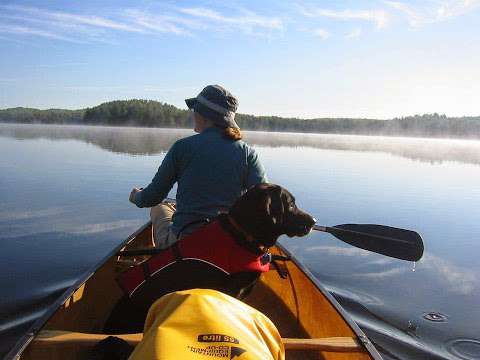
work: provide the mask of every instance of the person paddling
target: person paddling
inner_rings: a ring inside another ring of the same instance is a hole
[[[216,217],[221,211],[229,208],[239,196],[252,186],[268,181],[265,171],[255,150],[243,141],[241,131],[234,119],[238,106],[238,99],[220,85],[208,85],[196,97],[185,100],[194,123],[194,131],[199,134],[177,140],[167,153],[151,183],[145,188],[133,187],[129,200],[140,208],[151,207],[150,213],[154,230],[154,247],[167,248],[183,236],[191,233],[202,224],[205,219]],[[177,183],[176,205],[162,203],[175,183]]]

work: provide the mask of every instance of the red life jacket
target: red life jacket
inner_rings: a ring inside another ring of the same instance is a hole
[[[239,245],[231,235],[223,229],[217,220],[198,229],[161,253],[154,255],[142,264],[135,266],[120,274],[117,280],[122,289],[130,296],[145,282],[147,278],[178,261],[187,260],[195,260],[207,263],[229,275],[241,272],[267,272],[270,267],[269,261],[265,259],[265,254],[256,254]]]

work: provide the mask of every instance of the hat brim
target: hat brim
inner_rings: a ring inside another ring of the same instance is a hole
[[[187,98],[189,99],[185,99],[185,102],[187,106],[189,109],[193,109],[196,103],[197,103],[197,99],[195,98]]]
[[[206,118],[210,120],[217,125],[223,128],[230,127],[239,128],[238,124],[235,122],[233,117],[229,118],[225,118],[225,116],[207,107],[197,100],[197,98],[188,98],[190,99],[185,99],[185,103],[190,110],[193,110]]]

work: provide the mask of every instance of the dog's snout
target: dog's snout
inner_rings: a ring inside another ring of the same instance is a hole
[[[300,221],[306,226],[311,227],[316,223],[316,219],[308,213],[300,209],[298,209],[298,214],[302,220]]]
[[[309,227],[313,227],[317,221],[315,218],[309,215],[308,214],[309,218],[308,225]]]
[[[305,228],[305,232],[308,233],[311,231],[316,222],[316,219],[308,214],[304,214],[306,215]]]
[[[316,222],[316,219],[304,211],[298,208],[296,208],[295,214],[292,219],[291,225],[293,225],[292,230],[289,236],[304,236],[308,234],[312,229]]]

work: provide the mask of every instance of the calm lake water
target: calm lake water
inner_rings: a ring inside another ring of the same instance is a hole
[[[283,185],[296,196],[298,205],[317,217],[319,224],[330,226],[345,223],[375,223],[416,230],[423,236],[426,250],[423,259],[415,264],[385,257],[349,246],[324,233],[313,233],[306,238],[282,239],[283,243],[304,262],[341,303],[389,359],[480,359],[480,158],[480,141],[472,141],[305,134],[246,133],[246,140],[258,150],[272,182]],[[151,180],[166,151],[176,139],[194,134],[189,130],[0,124],[0,289],[0,356],[8,350],[14,343],[61,293],[137,228],[148,220],[148,210],[136,208],[128,202],[129,191],[134,185],[144,186]],[[429,321],[424,317],[431,312],[441,315],[444,321]]]

